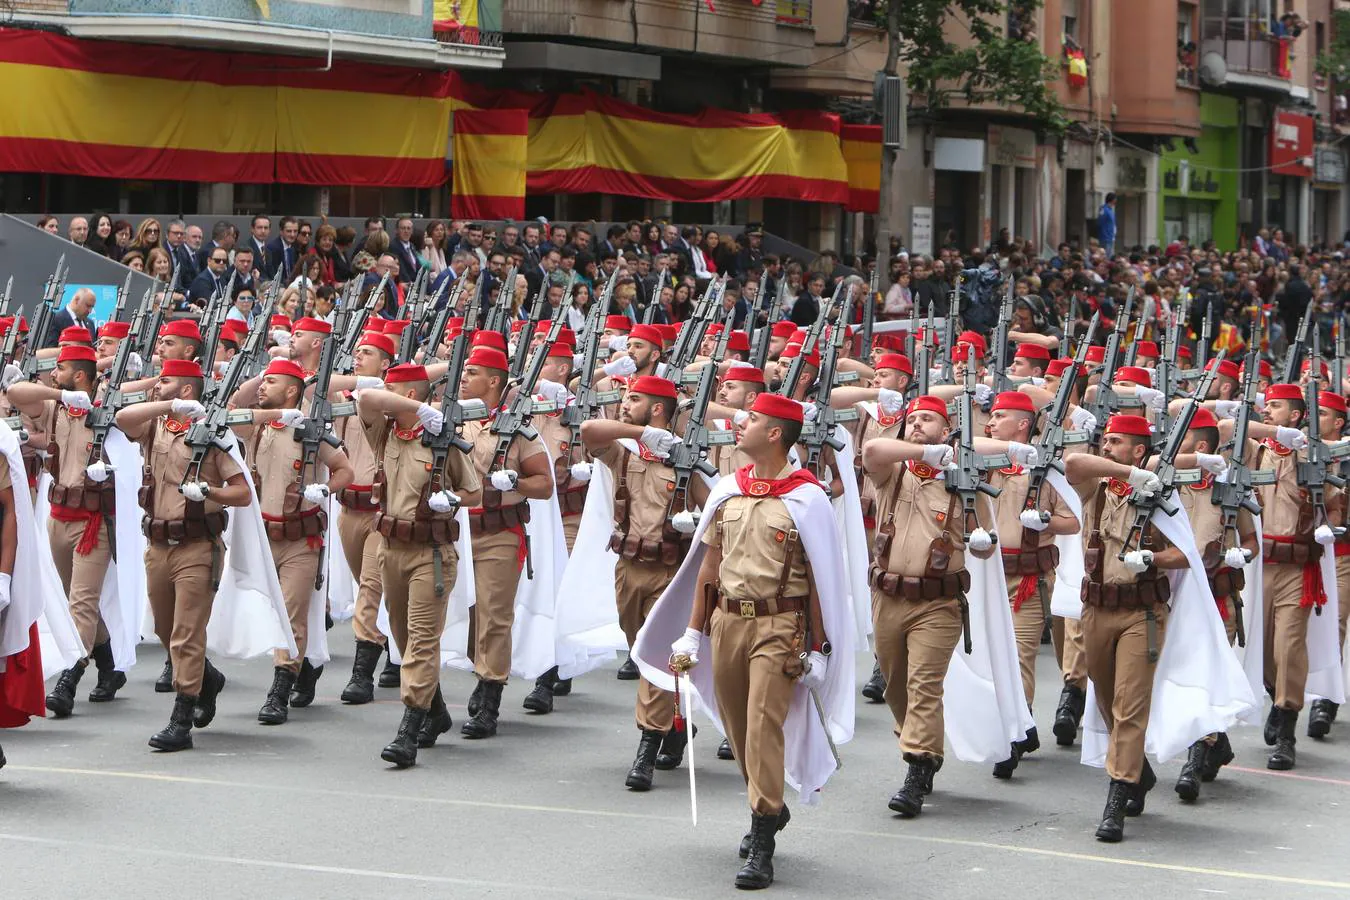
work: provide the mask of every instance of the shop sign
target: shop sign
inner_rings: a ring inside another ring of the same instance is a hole
[[[1205,196],[1210,195],[1217,196],[1220,191],[1219,183],[1210,169],[1194,167],[1186,160],[1176,161],[1163,159],[1164,169],[1161,176],[1163,190],[1175,192],[1185,195]]]
[[[1315,173],[1314,177],[1317,182],[1329,184],[1344,184],[1346,171],[1344,156],[1341,150],[1334,148],[1324,147],[1317,149],[1315,159]]]
[[[1274,114],[1270,136],[1270,158],[1271,170],[1277,174],[1309,178],[1314,174],[1312,169],[1314,121],[1311,116],[1279,110]]]
[[[988,139],[991,164],[1025,168],[1034,168],[1036,164],[1036,140],[1035,133],[1029,130],[1004,126],[990,125]]]

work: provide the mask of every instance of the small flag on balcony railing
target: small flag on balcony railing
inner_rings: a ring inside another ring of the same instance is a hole
[[[709,11],[716,14],[716,9],[712,1],[713,0],[704,0],[705,3]]]

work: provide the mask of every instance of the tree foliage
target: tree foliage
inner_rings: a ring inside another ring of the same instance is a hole
[[[1344,90],[1350,87],[1350,11],[1336,10],[1333,14],[1331,41],[1324,52],[1315,59],[1315,69],[1318,74],[1331,79],[1336,90]]]

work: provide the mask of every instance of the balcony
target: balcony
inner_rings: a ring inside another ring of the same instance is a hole
[[[804,92],[830,97],[871,97],[875,74],[884,66],[886,53],[886,35],[878,26],[878,3],[855,0],[813,0],[812,9],[815,41],[809,65],[800,68],[778,69],[771,74],[771,87],[775,90]]]
[[[1290,54],[1296,39],[1292,37],[1276,37],[1270,33],[1263,21],[1256,17],[1231,18],[1225,17],[1207,17],[1202,22],[1199,69],[1201,80],[1209,87],[1224,87],[1285,94],[1290,93],[1293,87]]]

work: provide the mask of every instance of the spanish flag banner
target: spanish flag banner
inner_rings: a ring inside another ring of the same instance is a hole
[[[525,208],[528,132],[528,116],[525,110],[459,110],[454,115],[451,215],[455,218],[480,219],[523,219]]]
[[[840,134],[842,154],[848,171],[848,200],[845,207],[850,212],[879,213],[879,197],[881,178],[882,150],[882,127],[878,125],[842,125]]]

